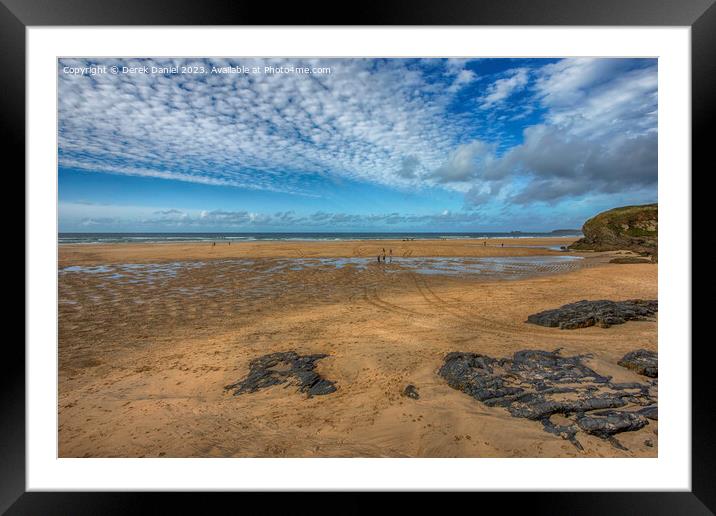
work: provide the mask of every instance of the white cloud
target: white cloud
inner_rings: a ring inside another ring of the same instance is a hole
[[[523,185],[517,192],[513,187],[507,201],[523,205],[539,202],[554,202],[579,196],[630,191],[637,193],[649,187],[653,190],[657,180],[657,71],[655,63],[634,68],[634,61],[614,59],[580,59],[563,60],[543,67],[535,72],[534,96],[545,111],[543,122],[526,128],[523,133],[523,142],[509,149],[497,158],[486,160],[477,182],[466,197],[466,204],[481,204],[490,198],[484,192],[501,192],[507,180]]]
[[[76,203],[60,203],[62,225],[71,229],[92,227],[103,230],[120,230],[126,227],[131,227],[139,231],[171,230],[188,231],[264,231],[299,228],[305,230],[332,228],[334,231],[349,230],[356,228],[379,228],[385,225],[420,228],[454,224],[459,225],[469,225],[475,222],[476,216],[468,211],[462,212],[453,212],[446,210],[436,213],[422,214],[388,213],[363,214],[319,211],[307,214],[297,214],[292,211],[258,213],[245,210],[181,210],[173,208],[151,208],[132,206],[94,205],[84,205],[80,211]]]
[[[450,109],[458,91],[478,79],[462,58],[440,61],[432,76],[411,60],[338,60],[322,59],[100,60],[108,66],[254,65],[332,67],[329,75],[98,75],[93,77],[62,74],[62,66],[86,66],[91,61],[64,59],[59,69],[59,165],[82,170],[316,196],[325,180],[353,179],[396,188],[437,187],[466,193],[465,203],[481,205],[496,200],[526,204],[535,201],[555,202],[570,196],[653,187],[656,181],[657,71],[653,60],[636,67],[634,60],[575,58],[546,65],[513,68],[487,86],[479,101],[480,109],[460,113]],[[504,130],[505,125],[533,114],[538,109],[542,120],[525,128],[520,142],[512,142],[517,134]],[[523,93],[519,104],[509,102],[519,92]]]
[[[521,90],[527,85],[529,78],[529,71],[525,68],[517,68],[508,71],[506,77],[497,80],[488,86],[486,94],[482,97],[480,106],[484,109],[488,109],[510,97],[514,93]]]
[[[427,169],[435,169],[468,129],[459,119],[447,120],[443,114],[449,100],[444,83],[433,83],[403,61],[345,60],[243,60],[213,59],[196,65],[284,65],[331,66],[332,74],[323,76],[271,75],[101,75],[92,77],[62,74],[63,66],[86,66],[89,61],[63,60],[60,66],[59,128],[60,165],[113,173],[166,178],[193,182],[305,193],[307,187],[323,173],[392,186],[408,186],[416,180],[400,166],[410,156]],[[187,61],[160,59],[156,60],[101,60],[102,64],[124,66],[157,66],[186,65]],[[475,74],[463,68],[456,71],[448,89],[469,83]]]
[[[458,91],[468,84],[471,83],[477,79],[477,75],[473,71],[466,69],[460,69],[455,75],[455,77],[452,83],[448,88],[447,91],[451,93],[454,93]]]
[[[439,183],[449,183],[466,182],[477,179],[482,169],[487,168],[494,159],[495,145],[478,140],[458,146],[455,150],[448,158],[431,176]]]

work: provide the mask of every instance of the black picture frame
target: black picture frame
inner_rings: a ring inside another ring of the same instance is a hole
[[[406,25],[691,26],[692,43],[692,146],[693,170],[706,168],[710,143],[706,128],[716,120],[715,102],[716,82],[716,0],[481,0],[430,0],[363,2],[350,5],[311,3],[283,3],[280,8],[270,3],[223,0],[120,0],[0,0],[0,145],[5,148],[4,157],[25,169],[25,31],[28,26],[187,25]],[[25,492],[25,386],[24,349],[18,341],[5,341],[0,393],[0,511],[9,514],[104,514],[134,512],[155,512],[155,508],[179,503],[184,510],[208,513],[232,495],[213,493],[129,493]],[[707,341],[692,344],[692,490],[688,492],[648,492],[510,493],[508,506],[538,514],[712,514],[716,509],[716,441],[710,434],[716,408],[710,380]],[[343,513],[361,514],[375,509],[374,502],[355,492],[339,503]],[[263,505],[271,512],[277,512],[283,507],[274,494],[243,494],[243,507],[247,499]],[[488,498],[505,497],[498,493],[454,494],[450,504],[463,503],[474,504],[477,495],[482,508]],[[320,493],[300,495],[301,503],[292,500],[290,513],[313,511]],[[426,506],[424,494],[414,494],[401,501],[401,513]]]

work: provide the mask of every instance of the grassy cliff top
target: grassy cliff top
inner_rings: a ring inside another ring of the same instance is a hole
[[[653,204],[619,207],[601,213],[586,221],[583,227],[584,234],[599,232],[599,229],[608,229],[616,235],[624,235],[634,237],[658,237],[658,204]]]

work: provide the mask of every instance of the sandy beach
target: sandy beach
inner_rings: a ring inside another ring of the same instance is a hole
[[[97,265],[109,263],[160,263],[180,261],[245,258],[316,258],[339,257],[363,257],[374,258],[384,250],[392,249],[394,257],[447,256],[469,257],[492,256],[521,256],[555,254],[560,252],[546,247],[559,247],[575,242],[575,238],[556,237],[552,238],[527,238],[440,240],[353,240],[331,241],[259,241],[234,243],[230,246],[228,241],[218,241],[214,247],[211,242],[193,243],[105,244],[73,244],[61,245],[59,253],[59,266],[84,265]]]
[[[657,457],[658,422],[651,420],[645,428],[617,435],[623,449],[604,439],[580,432],[581,450],[560,436],[546,432],[538,422],[512,416],[502,407],[490,407],[455,389],[436,373],[449,351],[475,352],[503,359],[522,349],[560,350],[563,355],[589,354],[588,367],[619,382],[644,382],[644,377],[616,364],[625,353],[637,349],[657,350],[657,321],[631,321],[606,328],[597,327],[563,330],[525,323],[528,315],[584,299],[657,299],[657,264],[611,264],[609,259],[623,254],[559,251],[575,238],[505,239],[480,240],[270,241],[233,243],[89,244],[59,246],[59,457]],[[317,362],[316,371],[337,386],[332,394],[309,397],[292,386],[279,385],[236,396],[223,388],[247,376],[250,361],[267,353],[328,354]],[[378,264],[376,258],[384,248],[393,252],[392,263]],[[414,399],[401,395],[406,385],[415,385],[421,398]]]

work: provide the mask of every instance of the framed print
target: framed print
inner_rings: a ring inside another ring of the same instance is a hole
[[[569,512],[708,513],[716,506],[709,427],[712,408],[704,348],[691,345],[691,170],[706,153],[705,126],[713,116],[715,8],[707,0],[682,4],[545,2],[414,4],[410,10],[391,2],[347,20],[288,11],[268,14],[254,5],[126,4],[116,10],[81,1],[50,11],[42,2],[5,2],[2,8],[3,86],[4,142],[24,165],[26,192],[26,347],[3,392],[3,509],[9,513],[102,512],[159,502],[181,491],[530,491],[521,500],[539,513]],[[349,510],[362,513],[363,498],[352,496]],[[196,508],[215,499],[205,492]]]

